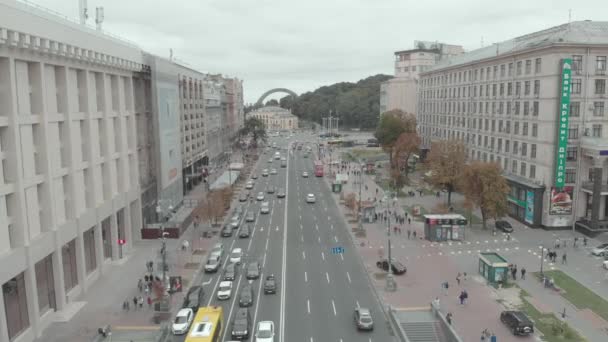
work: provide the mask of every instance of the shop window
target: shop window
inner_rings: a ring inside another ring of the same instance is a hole
[[[6,282],[2,287],[6,317],[9,340],[13,341],[24,331],[30,326],[25,285],[24,274],[20,272],[20,274]]]

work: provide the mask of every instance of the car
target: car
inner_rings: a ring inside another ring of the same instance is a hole
[[[270,174],[275,175],[277,174],[277,170],[274,168],[270,170]]]
[[[276,294],[277,283],[274,275],[268,275],[265,280],[264,283],[264,293],[267,294]]]
[[[273,194],[275,191],[275,187],[273,186],[269,186],[267,189],[267,193],[269,194]]]
[[[248,307],[252,305],[253,303],[254,297],[253,286],[250,284],[246,284],[241,290],[241,291],[239,295],[239,307]]]
[[[608,270],[608,260],[604,260],[602,265],[604,269]]]
[[[254,186],[254,182],[252,181],[248,181],[246,184],[245,188],[248,189],[253,189]]]
[[[256,173],[253,173],[251,176],[252,179],[256,180],[258,177]]]
[[[200,306],[206,306],[203,304],[204,298],[204,292],[202,286],[192,286],[188,291],[183,301],[182,308],[187,309],[187,308],[191,309],[195,314]]]
[[[602,244],[593,249],[591,253],[596,256],[608,256],[608,243],[603,243],[605,244]]]
[[[406,267],[398,261],[392,260],[392,270],[393,274],[398,275],[405,274],[407,271]],[[385,259],[378,261],[376,264],[378,268],[380,268],[385,271],[388,271],[388,261]]]
[[[251,322],[252,322],[250,314],[249,309],[245,308],[239,308],[236,312],[234,321],[232,325],[231,338],[239,340],[248,339],[250,334]]]
[[[249,194],[248,192],[242,192],[239,196],[239,201],[242,202],[246,202],[248,200]]]
[[[274,334],[275,336],[274,327],[274,323],[271,321],[260,321],[257,326],[256,331],[255,338],[255,342],[274,342]]]
[[[182,308],[177,313],[172,325],[172,333],[175,335],[182,335],[187,333],[192,322],[194,317],[194,313],[192,309],[188,308]]]
[[[511,233],[513,232],[513,228],[509,222],[504,220],[497,220],[495,223],[495,225],[496,229],[500,230],[506,233]]]
[[[238,238],[246,238],[250,237],[250,234],[251,230],[250,225],[245,225],[241,226],[238,236],[240,237]]]
[[[219,268],[221,263],[221,259],[219,255],[215,254],[210,254],[206,262],[204,268],[205,273],[212,273],[216,272]]]
[[[268,214],[270,212],[269,203],[270,202],[263,202],[261,205],[260,210],[261,214]]]
[[[264,192],[259,192],[257,195],[256,199],[257,201],[261,201],[264,200],[265,196]]]
[[[230,258],[230,262],[233,263],[240,264],[241,262],[243,253],[241,248],[234,248],[231,253]]]
[[[277,198],[285,198],[286,194],[284,189],[282,188],[277,191]]]
[[[281,157],[280,161],[281,160],[282,161],[286,161],[286,157]]]
[[[260,275],[261,267],[258,261],[253,261],[247,265],[246,276],[247,279],[258,279]]]
[[[264,177],[268,177],[269,174],[268,169],[264,169],[262,172],[262,176]]]
[[[233,217],[237,217],[239,220],[244,211],[243,206],[239,206],[235,208],[234,211]]]
[[[245,217],[245,221],[248,222],[254,222],[255,220],[255,213],[252,211],[248,211]]]
[[[309,176],[308,172],[304,171],[302,174],[303,179],[304,178],[308,178]]]
[[[354,309],[354,319],[356,326],[358,330],[367,330],[371,331],[374,327],[373,321],[370,310],[362,307],[359,307]]]
[[[224,270],[223,277],[222,279],[226,281],[233,281],[236,277],[237,269],[237,265],[233,263],[229,263],[225,268]]]
[[[268,161],[268,163],[272,163],[273,161],[273,160],[271,157]]]
[[[534,333],[534,325],[532,321],[528,318],[526,314],[520,311],[503,311],[500,315],[501,322],[507,326],[511,330],[514,335],[528,335]]]
[[[309,203],[315,203],[316,201],[315,195],[313,194],[308,194],[306,197],[306,202]]]
[[[237,216],[233,216],[231,220],[230,225],[233,229],[238,229],[238,228],[240,224],[240,218]]]
[[[279,152],[276,152],[274,157],[276,161],[277,160],[280,160],[281,156]]]
[[[220,258],[223,256],[224,250],[224,245],[221,243],[216,243],[212,249],[210,254],[217,254],[221,257]]]
[[[280,167],[282,168],[286,168],[287,166],[287,162],[285,161],[281,161]]]
[[[219,285],[218,291],[217,294],[217,299],[222,300],[230,299],[232,291],[233,283],[232,281],[221,281]]]
[[[229,225],[225,225],[222,229],[220,234],[222,238],[223,237],[231,237],[232,235],[233,228]]]

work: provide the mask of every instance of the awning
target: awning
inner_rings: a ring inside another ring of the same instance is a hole
[[[212,191],[214,190],[218,190],[229,186],[235,183],[240,174],[240,171],[236,171],[232,170],[234,171],[226,171],[210,186],[210,190]]]

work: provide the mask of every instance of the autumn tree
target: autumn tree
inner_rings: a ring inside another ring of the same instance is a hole
[[[483,228],[486,229],[486,220],[489,218],[496,219],[504,216],[507,212],[507,195],[509,192],[509,187],[507,181],[502,175],[501,167],[497,163],[479,162],[477,161],[465,166],[461,182],[461,187],[463,190],[466,200],[470,202],[473,206],[480,208],[482,217]]]
[[[438,187],[445,188],[448,193],[448,206],[451,205],[451,194],[455,191],[466,164],[466,149],[463,143],[459,140],[444,140],[432,144],[431,149],[427,157],[427,166],[430,173],[430,183]]]
[[[402,133],[412,133],[416,132],[416,119],[414,115],[406,113],[400,110],[392,110],[381,114],[380,121],[377,127],[374,135],[382,147],[389,155],[391,167],[394,167],[393,156],[393,148]]]
[[[409,171],[409,160],[413,154],[418,153],[421,142],[421,139],[415,130],[414,132],[405,132],[400,135],[396,141],[393,147],[393,152],[394,154],[393,159],[395,162],[395,166],[397,170],[404,168],[405,176],[407,178]]]
[[[345,205],[353,214],[358,208],[358,204],[356,195],[354,193],[350,193],[346,195],[345,200]]]

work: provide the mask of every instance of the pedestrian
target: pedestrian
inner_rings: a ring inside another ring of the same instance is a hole
[[[466,290],[466,288],[463,292],[464,298],[463,304],[464,303],[465,305],[468,299],[468,292]]]
[[[459,298],[461,306],[462,305],[464,304],[464,291],[461,291],[461,292],[458,298]]]
[[[446,281],[444,284],[444,295],[448,296],[447,295],[449,290],[449,283]]]
[[[562,256],[562,264],[567,264],[567,256],[565,252],[564,253]]]
[[[152,304],[152,300],[150,296],[148,296],[147,299],[148,307],[151,308]]]
[[[134,296],[133,299],[134,309],[138,308],[137,307],[138,302],[138,298]]]
[[[409,240],[411,235],[411,230],[408,229],[407,232],[407,236]]]
[[[411,218],[408,218],[408,225],[411,225]]]
[[[439,297],[436,297],[433,301],[434,308],[435,307],[438,311],[440,308],[440,301]]]
[[[149,276],[146,274],[144,277],[145,282],[147,283],[149,280]]]
[[[521,279],[524,280],[525,280],[526,269],[523,267],[522,266],[521,273]]]
[[[577,247],[578,237],[575,237],[574,240],[573,247],[576,248]]]
[[[459,271],[456,277],[457,284],[460,286],[461,277],[461,273]]]
[[[394,230],[393,228],[394,234],[397,234],[398,227],[396,226],[394,226]]]
[[[141,278],[138,281],[138,282],[137,286],[140,293],[143,291],[143,282]]]
[[[142,307],[143,309],[143,305],[144,301],[142,296],[139,296],[138,301],[140,310]]]
[[[447,313],[446,318],[447,323],[450,325],[452,324],[452,313]]]
[[[409,213],[405,212],[405,218],[408,218],[408,214]]]
[[[414,230],[412,234],[413,234],[413,239],[416,239],[417,232]]]
[[[150,287],[151,288],[149,284],[146,284],[145,287],[145,294],[148,295],[150,291]]]
[[[516,280],[517,272],[517,267],[516,265],[512,268],[511,273],[512,271],[512,276],[513,280]]]
[[[583,237],[583,245],[586,246],[587,246],[587,238],[585,237]]]

